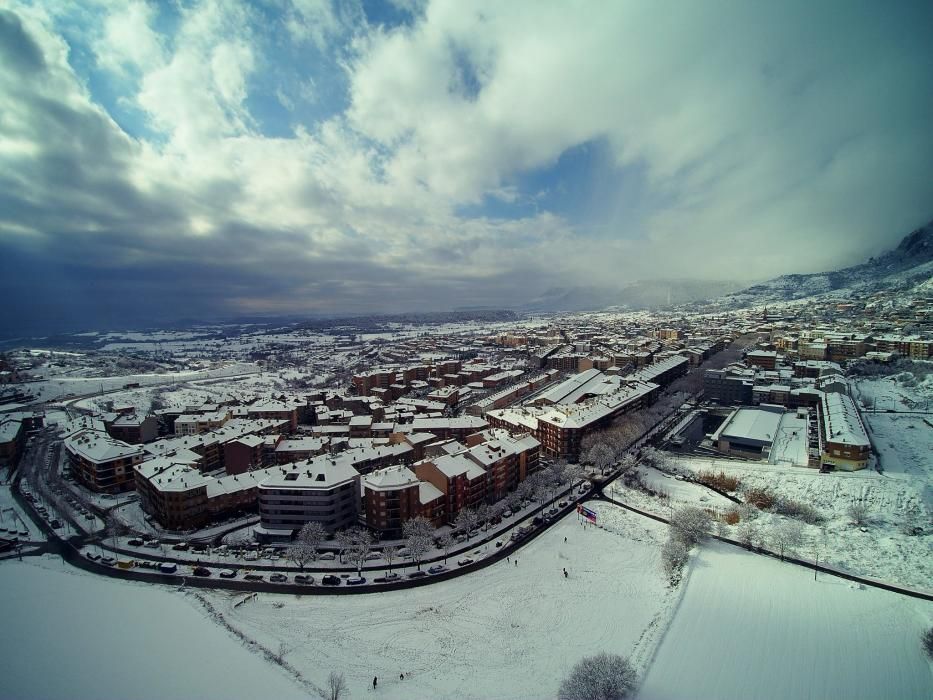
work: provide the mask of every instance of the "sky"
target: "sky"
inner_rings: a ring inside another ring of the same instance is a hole
[[[86,0],[76,3],[11,0],[0,5],[0,296],[0,327],[141,325],[181,318],[438,310],[467,306],[517,307],[553,287],[620,284],[639,279],[760,280],[784,273],[821,271],[851,264],[894,246],[908,232],[933,218],[933,42],[933,4],[926,2],[759,2],[498,1],[217,0]]]

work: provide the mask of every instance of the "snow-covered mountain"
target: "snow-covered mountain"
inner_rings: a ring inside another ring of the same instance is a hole
[[[523,305],[522,310],[536,312],[557,312],[601,310],[610,307],[621,307],[631,309],[655,309],[699,300],[715,298],[727,293],[741,289],[742,285],[736,281],[681,280],[648,280],[636,281],[617,286],[579,286],[551,288],[541,295]]]
[[[907,235],[895,249],[861,264],[839,270],[818,273],[784,275],[725,296],[723,300],[727,306],[739,307],[805,298],[822,294],[847,290],[863,292],[896,287],[910,289],[929,283],[933,268],[933,221]]]

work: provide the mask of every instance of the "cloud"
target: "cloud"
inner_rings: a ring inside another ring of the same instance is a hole
[[[57,15],[59,5],[0,10],[0,253],[22,264],[8,268],[4,294],[26,299],[31,275],[49,265],[60,271],[57,287],[119,315],[136,306],[160,315],[267,310],[361,311],[522,302],[556,285],[616,283],[639,277],[749,278],[832,267],[878,252],[933,214],[928,166],[933,150],[933,60],[924,32],[932,11],[923,5],[882,8],[872,4],[685,5],[670,13],[646,3],[595,3],[582,10],[560,3],[434,2],[404,7],[406,21],[391,23],[354,3],[298,2],[159,4],[134,0],[90,5],[78,15]],[[131,109],[145,127],[128,134],[104,105],[117,103]],[[586,148],[599,157],[566,158]],[[281,126],[273,135],[264,126],[275,119]]]

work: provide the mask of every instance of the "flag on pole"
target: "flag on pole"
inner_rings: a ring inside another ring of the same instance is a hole
[[[577,509],[578,514],[595,524],[597,520],[597,513],[594,511],[582,505],[578,504]]]

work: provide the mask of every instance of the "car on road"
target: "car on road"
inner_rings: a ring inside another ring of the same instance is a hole
[[[323,585],[328,586],[337,586],[341,585],[341,578],[335,575],[329,574],[322,577],[321,581]]]
[[[412,579],[422,578],[427,576],[427,572],[419,570],[408,574],[407,578]]]
[[[503,546],[503,542],[501,540],[497,540],[495,543],[495,547],[498,548],[502,547]]]
[[[152,541],[148,541],[144,542],[144,546],[148,548],[156,549],[160,547],[160,544],[158,540],[150,540]]]
[[[91,561],[97,561],[101,559],[101,555],[97,554],[93,552],[87,552],[85,556]]]
[[[52,520],[50,524],[53,529],[58,529],[62,528],[62,524],[60,520],[56,518]]]
[[[463,558],[458,560],[457,563],[458,566],[466,566],[474,563],[473,559],[469,557],[465,557]]]
[[[567,506],[567,502],[566,500],[562,500],[558,502],[558,507],[562,508]]]
[[[511,515],[513,515],[511,510],[507,510],[503,512],[502,517],[504,518],[508,518],[513,516]]]
[[[366,583],[367,579],[364,577],[359,576],[357,577],[352,577],[347,580],[347,585],[350,586],[362,585]]]
[[[181,543],[174,544],[171,548],[175,551],[187,551],[189,547],[188,543],[180,542]]]
[[[219,576],[222,578],[229,579],[236,578],[238,571],[230,569],[232,570],[225,570],[220,572]]]
[[[207,568],[202,566],[194,567],[193,572],[194,576],[203,577],[210,577],[213,573]]]
[[[295,575],[295,579],[294,579],[296,583],[307,584],[309,585],[314,583],[314,578],[312,575],[304,574]]]
[[[288,576],[280,573],[277,573],[270,576],[270,581],[276,583],[284,583],[288,581]]]
[[[448,571],[448,567],[440,564],[437,564],[429,567],[428,572],[431,574],[439,574]]]
[[[382,555],[383,554],[379,551],[371,551],[373,552],[369,552],[366,556],[366,560],[373,560],[380,559]]]

